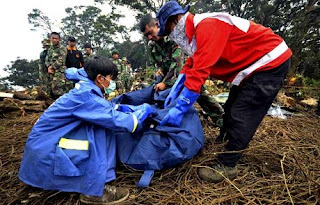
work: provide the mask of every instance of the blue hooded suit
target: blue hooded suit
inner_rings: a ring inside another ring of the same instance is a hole
[[[27,140],[24,153],[19,172],[19,178],[27,184],[48,190],[56,190],[68,192],[77,192],[89,195],[98,196],[102,196],[105,183],[115,179],[116,149],[116,139],[113,130],[122,130],[126,132],[131,132],[134,128],[134,120],[132,115],[114,110],[112,103],[104,99],[101,90],[89,79],[84,69],[71,69],[66,70],[66,77],[70,80],[77,82],[74,89],[62,96],[46,110],[35,124]]]

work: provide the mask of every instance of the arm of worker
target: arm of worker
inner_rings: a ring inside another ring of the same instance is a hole
[[[233,26],[226,23],[217,19],[206,19],[199,23],[197,27],[195,35],[197,44],[197,49],[194,54],[192,58],[192,68],[188,69],[185,69],[186,79],[184,83],[184,86],[193,92],[200,93],[201,87],[209,76],[211,67],[218,61],[222,54],[224,50],[230,34],[232,30]]]
[[[190,56],[185,63],[183,67],[180,72],[180,73],[175,81],[174,85],[172,87],[170,92],[165,101],[164,106],[165,108],[178,97],[178,95],[182,89],[185,81],[185,73],[187,70],[192,68],[193,64],[193,60]]]
[[[100,97],[95,97],[87,101],[81,105],[74,109],[72,114],[76,117],[87,122],[97,125],[101,126],[108,129],[115,130],[123,129],[129,132],[135,132],[137,128],[141,125],[146,118],[150,116],[155,112],[153,108],[149,105],[145,104],[138,110],[134,112],[130,113],[126,113],[115,110],[112,103]]]
[[[154,53],[152,49],[154,48],[150,47],[147,49],[149,50],[148,61],[148,66],[151,67],[155,72],[159,66],[157,63],[158,61],[157,62],[157,57]]]
[[[200,94],[201,87],[210,74],[210,67],[214,65],[218,60],[222,54],[233,26],[216,19],[209,19],[202,22],[197,26],[196,34],[197,49],[193,56],[193,63],[192,68],[184,70],[186,77],[183,89],[178,98],[175,106],[169,110],[168,114],[166,115],[160,123],[161,125],[165,125],[169,124],[175,126],[180,126],[182,118],[184,114],[194,103],[198,98]]]
[[[180,74],[185,74],[185,72],[193,67],[193,58],[192,57],[188,57],[181,70],[180,69]]]
[[[140,105],[134,106],[136,105],[119,104],[114,104],[114,109],[121,112],[130,113],[137,111],[137,110],[142,109],[142,107],[145,105]]]
[[[182,51],[180,47],[177,46],[173,48],[173,49],[170,61],[171,63],[169,68],[168,71],[164,77],[163,81],[161,82],[165,84],[165,88],[168,88],[173,86],[181,69],[182,65],[183,57],[184,56]]]

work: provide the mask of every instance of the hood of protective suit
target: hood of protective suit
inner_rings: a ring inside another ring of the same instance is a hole
[[[69,80],[70,80],[74,82],[84,81],[88,81],[91,79],[89,79],[87,74],[85,70],[83,69],[85,68],[79,68],[81,69],[75,68],[69,68],[65,70],[65,77]]]

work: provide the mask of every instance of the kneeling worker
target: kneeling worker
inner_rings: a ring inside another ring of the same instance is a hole
[[[75,88],[68,93],[62,96],[46,110],[35,124],[27,140],[23,157],[19,173],[20,180],[32,186],[42,188],[46,190],[55,190],[67,192],[76,192],[81,193],[80,200],[85,203],[91,203],[106,204],[120,202],[125,200],[129,194],[128,190],[124,188],[115,187],[105,184],[115,179],[116,151],[116,140],[114,134],[114,130],[124,130],[130,132],[135,132],[146,118],[154,113],[153,109],[149,104],[144,104],[139,106],[119,105],[115,105],[103,98],[103,93],[112,91],[112,86],[114,89],[114,80],[118,72],[115,65],[109,59],[100,56],[96,56],[89,59],[84,68],[79,69],[71,68],[66,70],[66,78],[76,82]]]

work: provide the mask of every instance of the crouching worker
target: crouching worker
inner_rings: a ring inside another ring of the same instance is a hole
[[[23,157],[19,173],[19,179],[29,185],[47,190],[57,190],[67,192],[76,192],[81,193],[80,200],[85,203],[109,204],[123,201],[128,197],[129,193],[127,189],[105,185],[116,178],[115,171],[116,160],[115,155],[116,148],[114,130],[121,130],[129,132],[135,132],[146,118],[154,113],[153,108],[147,104],[136,106],[117,105],[117,111],[113,104],[103,98],[103,93],[112,91],[113,84],[118,72],[116,66],[109,59],[98,56],[89,59],[85,65],[84,69],[69,68],[66,72],[66,78],[76,82],[75,88],[68,93],[62,96],[46,110],[35,124],[27,140]]]

